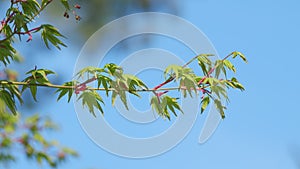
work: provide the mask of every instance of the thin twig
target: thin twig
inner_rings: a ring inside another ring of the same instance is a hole
[[[34,83],[22,82],[18,82],[2,80],[0,81],[0,85],[4,85],[2,86],[8,85],[25,86],[33,86],[46,87],[60,89],[74,89],[74,90],[79,86],[77,85],[69,86],[59,85],[48,83],[44,84]],[[151,89],[142,89],[130,90],[133,92],[145,92],[162,91],[168,91],[172,90],[185,89],[184,87],[169,87],[169,88]],[[90,90],[106,91],[106,88],[86,88]],[[107,90],[111,91],[116,90],[113,88],[108,88]],[[197,90],[201,90],[205,88],[197,88]],[[123,91],[127,91],[129,90],[125,90]]]

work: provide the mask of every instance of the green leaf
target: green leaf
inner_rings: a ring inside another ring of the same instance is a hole
[[[113,80],[108,77],[103,75],[98,75],[97,78],[98,84],[98,88],[102,85],[104,87],[106,94],[106,96],[108,96],[109,90],[109,86],[112,81]]]
[[[88,108],[90,113],[92,113],[96,118],[96,115],[94,109],[95,108],[99,110],[102,114],[104,114],[103,110],[100,104],[100,103],[104,104],[102,97],[95,91],[84,91],[78,98],[78,100],[82,99],[82,105],[87,107]]]
[[[220,80],[212,77],[208,77],[210,78],[205,78],[205,80],[201,83],[206,84],[210,84],[208,85],[212,86],[216,85],[220,83]]]
[[[112,104],[113,106],[117,97],[118,96],[119,96],[122,102],[127,110],[129,109],[127,103],[127,97],[126,92],[129,92],[129,88],[126,82],[127,81],[121,80],[124,79],[126,80],[123,76],[122,79],[116,79],[116,81],[111,81],[111,89],[113,90],[112,95]]]
[[[132,94],[136,95],[136,96],[140,97],[140,96],[136,90],[139,90],[148,89],[148,88],[144,82],[135,76],[127,74],[124,74],[123,76],[126,82],[126,86],[128,86],[128,87],[127,91]]]
[[[21,12],[17,10],[15,11],[15,15],[13,15],[12,19],[15,31],[18,32],[22,32],[22,30],[27,31],[29,30],[27,26],[27,25],[29,22],[30,21],[28,16],[25,15]],[[20,36],[21,38],[21,34],[19,34],[19,39],[21,39]]]
[[[168,109],[171,110],[172,114],[173,113],[176,117],[177,115],[175,111],[175,109],[179,110],[182,114],[183,112],[179,105],[177,101],[177,98],[173,98],[169,96],[165,95],[162,99],[164,103],[164,100],[166,100],[166,104],[165,111],[168,111]]]
[[[60,33],[59,33],[58,29],[53,26],[49,24],[45,24],[41,26],[42,34],[41,32],[42,39],[43,39],[46,46],[46,47],[50,49],[49,44],[49,42],[54,46],[60,50],[61,49],[60,46],[68,47],[58,38],[61,37],[65,37]]]
[[[39,10],[40,10],[40,6],[38,2],[35,0],[27,0],[26,2],[22,2],[21,4],[23,11],[23,13],[31,17],[36,16],[34,15],[38,14]]]
[[[115,80],[117,81],[111,83],[112,88],[115,89],[116,93],[120,98],[124,105],[127,110],[128,110],[127,100],[126,91],[128,91],[128,87],[126,83],[119,79]]]
[[[242,91],[245,90],[244,86],[240,83],[238,81],[234,76],[231,80],[232,81],[227,81],[226,84],[227,84],[231,87],[239,89]]]
[[[58,102],[63,96],[65,96],[67,93],[68,95],[68,101],[69,103],[73,94],[74,89],[72,88],[59,88],[55,93],[61,92],[60,93],[57,99]],[[70,87],[75,86],[73,85],[77,83],[74,81],[69,81],[71,82],[67,82],[63,84],[63,86]]]
[[[207,57],[211,56],[215,56],[211,54],[203,54],[201,55],[200,55],[196,58],[198,58],[198,64],[201,68],[203,72],[204,75],[207,76],[208,76],[208,72],[211,67],[212,67],[212,63],[210,59]]]
[[[228,69],[234,71],[232,72],[236,72],[236,70],[233,64],[228,60],[224,60],[223,62],[224,64]]]
[[[117,78],[122,79],[123,69],[119,66],[113,63],[108,63],[110,64],[106,64],[104,67],[104,69],[106,69],[108,74]]]
[[[114,89],[112,92],[112,97],[111,95],[112,99],[112,105],[114,106],[116,98],[117,98],[118,94]]]
[[[209,104],[210,103],[210,99],[209,96],[207,96],[203,98],[201,102],[202,106],[201,107],[201,114],[202,114]]]
[[[177,101],[177,98],[173,98],[169,96],[166,95],[162,97],[161,100],[157,96],[153,96],[150,102],[152,109],[158,113],[158,115],[162,117],[163,118],[168,118],[166,119],[171,120],[170,111],[176,116],[177,116],[176,110],[179,110],[182,114],[183,112],[179,105]]]
[[[32,75],[28,77],[23,80],[23,82],[25,82],[30,85],[23,85],[22,90],[22,92],[28,88],[30,88],[31,93],[35,101],[37,101],[36,98],[36,94],[37,88],[36,84],[50,84],[49,79],[48,81],[47,75],[52,74],[54,74],[54,72],[50,70],[42,69],[35,70],[35,69],[27,72],[26,74],[30,74]]]
[[[104,69],[96,67],[94,67],[88,66],[90,67],[86,67],[82,69],[76,74],[77,78],[80,78],[91,75],[94,76],[98,75],[103,72],[104,72]]]
[[[11,42],[8,40],[1,42],[0,47],[0,62],[2,62],[6,67],[10,62],[10,60],[13,60],[15,53],[16,55],[16,50],[12,47]]]
[[[187,94],[186,95],[187,91],[192,98],[192,89],[196,94],[197,92],[196,85],[197,87],[197,81],[195,81],[196,76],[192,70],[193,69],[183,67],[176,65],[171,65],[166,68],[164,74],[166,79],[168,74],[169,75],[172,77],[176,77],[177,78],[175,79],[180,81],[180,85],[179,87],[182,91],[185,98]]]
[[[217,60],[215,63],[216,68],[215,69],[215,78],[217,78],[218,79],[220,75],[221,71],[224,66],[224,65],[222,61],[223,60]]]
[[[16,85],[11,85],[4,87],[9,91],[12,96],[17,98],[21,105],[22,103],[23,105],[23,99],[22,101],[21,93]]]
[[[199,60],[198,64],[201,68],[203,72],[204,75],[207,76],[208,76],[208,72],[206,64],[204,62],[200,62]]]
[[[129,110],[127,102],[127,98],[126,93],[125,91],[119,91],[119,93],[118,93],[120,98],[123,103],[123,104],[127,110]]]
[[[177,81],[180,76],[181,76],[183,69],[181,66],[175,65],[170,65],[165,69],[164,74],[165,79],[166,79],[170,76],[174,76],[176,79]]]
[[[214,92],[220,100],[221,98],[222,95],[226,100],[228,100],[227,93],[224,85],[224,88],[218,85],[214,85],[216,86],[212,86],[210,87],[213,94]]]
[[[159,98],[160,97],[154,96],[151,98],[150,104],[153,110],[157,112],[159,116],[160,115],[162,117],[167,117],[165,116],[169,117],[170,116],[166,115],[165,114],[162,107],[161,106]]]
[[[188,92],[191,98],[192,96],[192,90],[196,93],[197,93],[197,89],[196,88],[197,84],[195,80],[194,76],[183,76],[180,80],[180,86],[182,91],[183,91],[183,93],[184,97],[188,96],[186,95],[186,91],[188,91]],[[181,88],[186,88],[184,89]]]
[[[15,99],[14,101],[13,97],[8,91],[4,90],[0,90],[0,100],[2,100],[8,108],[13,114],[13,115],[17,115],[16,107],[15,103]]]
[[[62,5],[63,5],[66,10],[70,10],[70,6],[68,0],[61,0]]]
[[[220,114],[223,120],[225,117],[224,109],[225,109],[227,108],[223,106],[220,100],[216,99],[214,101],[216,107]]]
[[[232,53],[233,58],[237,57],[238,55],[246,64],[248,62],[245,56],[240,52],[235,51],[235,52]]]
[[[61,88],[59,89],[55,92],[60,92],[59,97],[58,95],[57,101],[58,101],[65,95],[69,92],[69,89],[63,89]]]

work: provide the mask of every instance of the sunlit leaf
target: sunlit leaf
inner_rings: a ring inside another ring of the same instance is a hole
[[[215,98],[214,103],[222,118],[223,120],[225,118],[225,114],[224,109],[226,109],[226,107],[222,105],[221,101],[217,99],[216,100]]]
[[[182,114],[183,112],[179,105],[177,101],[177,98],[173,98],[169,96],[166,95],[161,98],[161,99],[158,97],[157,96],[153,96],[150,102],[152,109],[158,113],[158,115],[162,117],[162,118],[166,118],[169,120],[171,120],[170,112],[171,112],[175,115],[173,116],[177,116],[176,110],[180,111]]]
[[[203,98],[201,102],[202,106],[201,107],[201,114],[202,114],[209,104],[210,103],[210,99],[209,96],[207,96]]]
[[[103,115],[104,113],[104,112],[100,104],[104,104],[102,97],[95,91],[84,91],[78,98],[78,100],[82,99],[82,105],[87,107],[90,113],[91,113],[96,117],[95,111],[94,110],[95,108],[99,110]]]
[[[223,62],[224,64],[228,69],[234,71],[232,72],[236,72],[236,70],[233,64],[228,60],[224,60]]]
[[[232,53],[233,58],[234,58],[238,56],[245,62],[247,63],[248,62],[245,56],[240,52],[238,52],[236,51]]]
[[[98,75],[97,77],[98,85],[97,84],[98,89],[101,85],[104,87],[106,94],[106,96],[108,96],[110,83],[112,82],[112,78],[111,80],[109,77],[102,75]]]

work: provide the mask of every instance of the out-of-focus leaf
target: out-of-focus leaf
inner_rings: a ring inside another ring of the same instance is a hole
[[[66,10],[70,10],[70,6],[68,0],[60,0],[60,1],[65,8]]]
[[[68,154],[75,156],[79,156],[79,154],[75,151],[72,149],[66,147],[62,149],[62,151]]]

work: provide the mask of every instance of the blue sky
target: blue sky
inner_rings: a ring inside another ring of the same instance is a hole
[[[140,168],[194,168],[217,169],[243,169],[264,168],[281,169],[285,168],[297,169],[300,159],[300,144],[299,125],[300,113],[296,106],[300,101],[298,97],[299,72],[298,68],[299,58],[300,20],[299,1],[295,0],[279,1],[259,0],[247,1],[228,0],[224,1],[206,0],[197,1],[193,0],[180,1],[180,16],[194,24],[207,35],[217,50],[220,56],[224,56],[235,50],[241,51],[248,57],[249,63],[235,62],[238,72],[236,76],[246,87],[246,92],[229,91],[231,102],[228,106],[227,115],[211,138],[205,144],[198,144],[198,137],[204,122],[206,115],[199,116],[189,135],[179,144],[170,151],[155,157],[144,159],[130,159],[116,156],[105,151],[92,142],[83,131],[76,116],[73,105],[62,102],[57,103],[55,98],[47,100],[47,104],[43,104],[36,109],[50,114],[61,126],[61,131],[48,136],[60,140],[63,144],[75,148],[80,154],[80,158],[70,160],[60,168],[85,169],[83,168],[104,169],[127,168],[135,169]],[[71,79],[75,61],[80,49],[70,46],[59,53],[52,50],[46,54],[58,56],[44,57],[37,60],[39,67],[46,67],[64,73],[59,78],[66,80]],[[28,168],[33,166],[24,160],[12,168]],[[37,64],[27,59],[27,70]],[[106,107],[106,111],[111,111],[110,107]],[[107,115],[107,119],[115,115]]]

